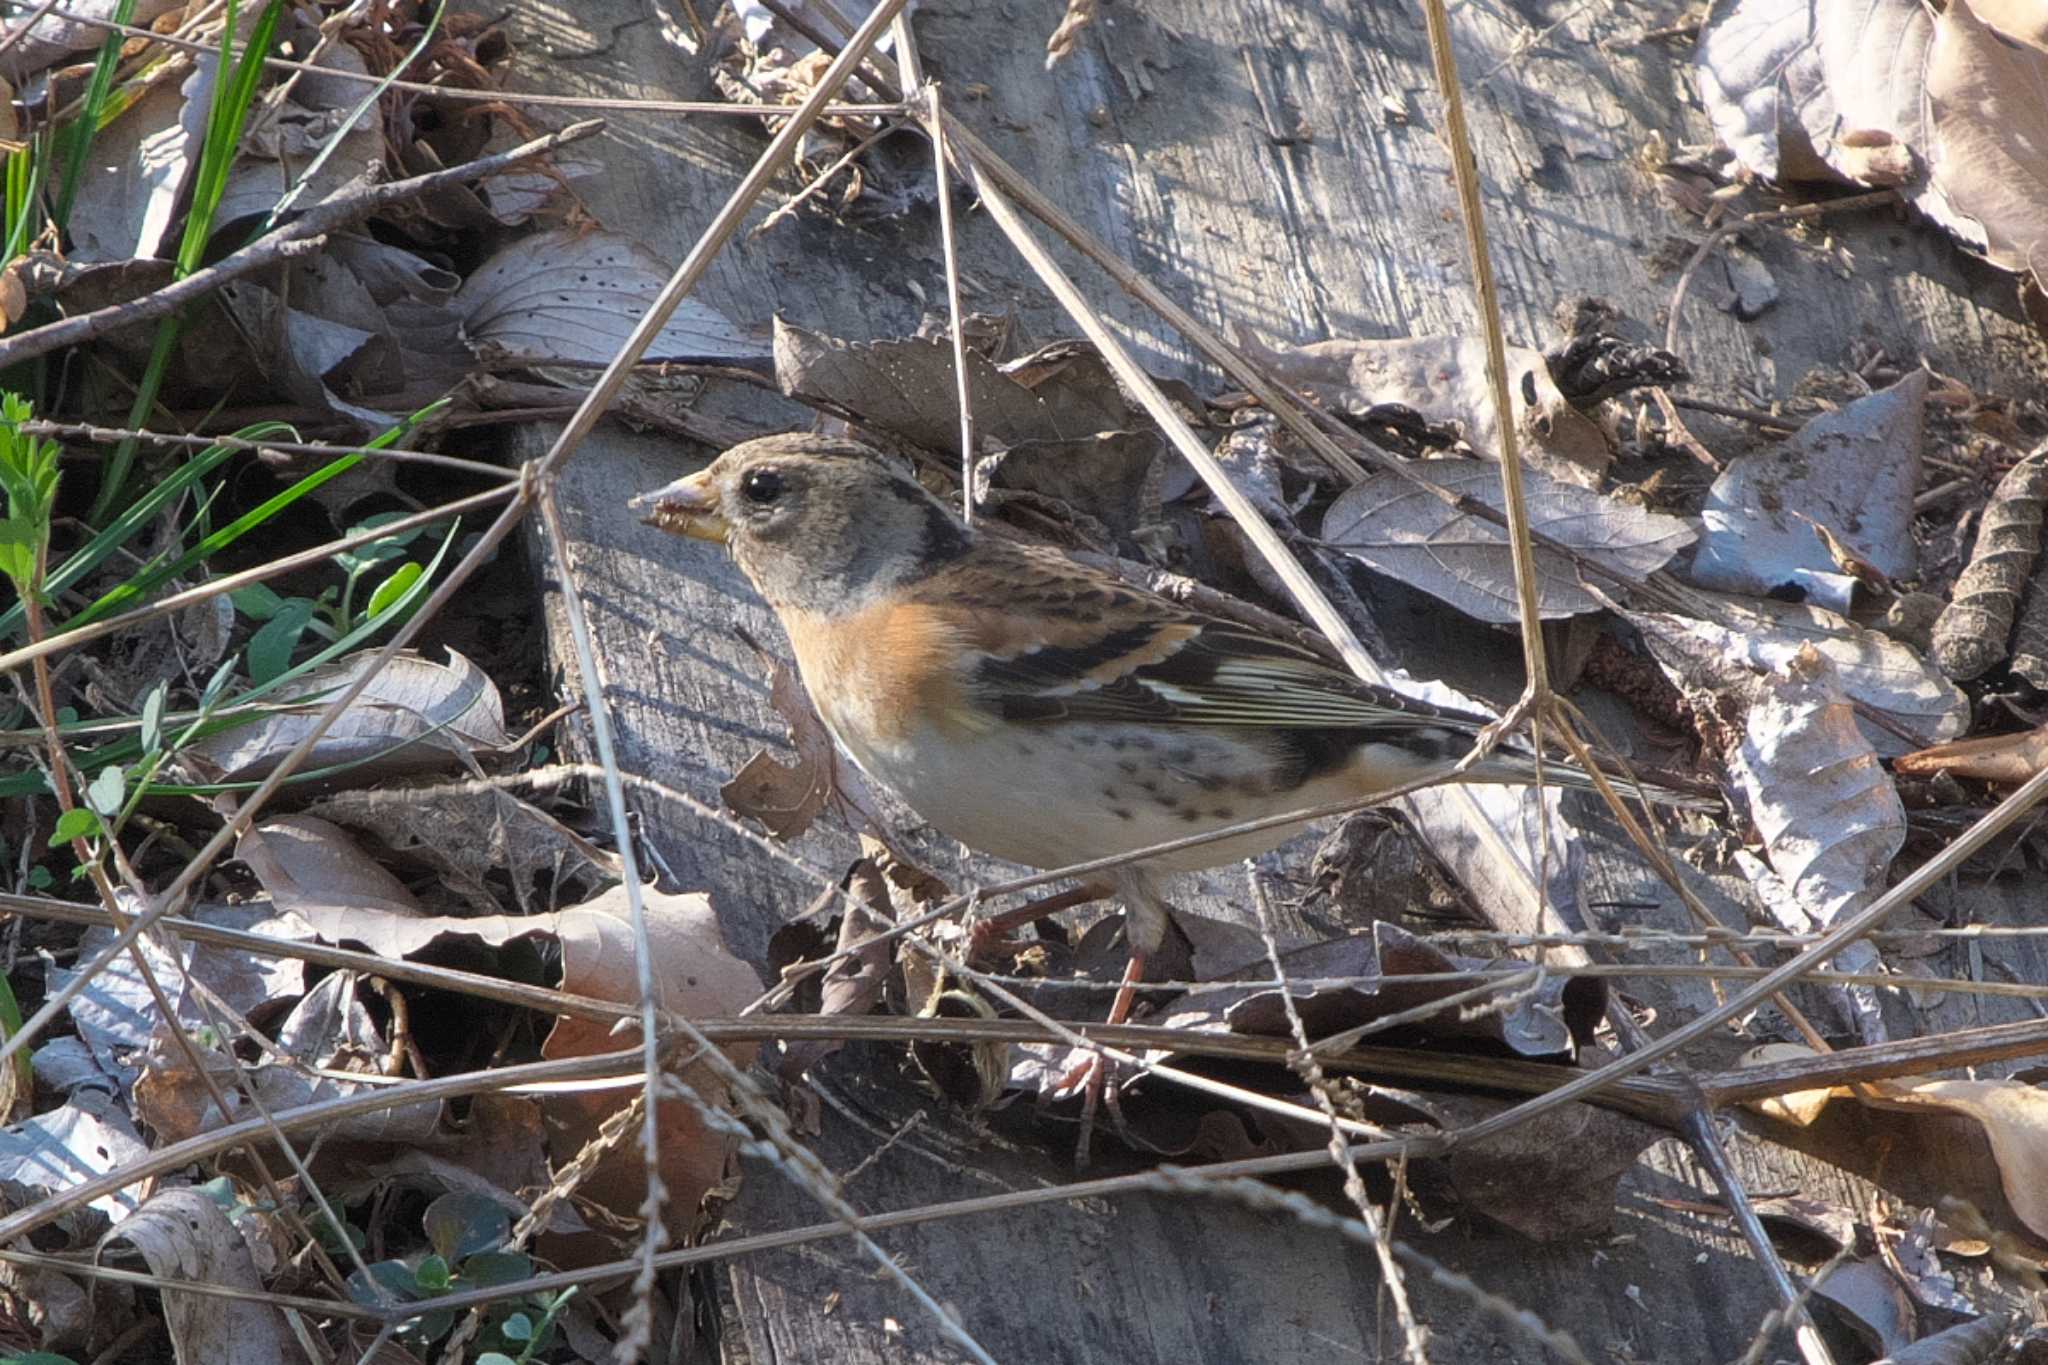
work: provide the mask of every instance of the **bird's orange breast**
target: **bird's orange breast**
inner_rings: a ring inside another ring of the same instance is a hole
[[[806,687],[821,715],[847,745],[856,750],[900,747],[926,729],[957,733],[980,728],[961,670],[962,633],[938,610],[921,604],[896,602],[833,615],[788,613],[784,620]]]

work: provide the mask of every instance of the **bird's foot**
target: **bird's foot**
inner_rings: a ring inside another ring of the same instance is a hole
[[[1106,1106],[1118,1129],[1125,1127],[1117,1087],[1113,1083],[1118,1064],[1102,1052],[1091,1052],[1061,1077],[1054,1089],[1055,1097],[1061,1097],[1079,1089],[1083,1102],[1075,1158],[1077,1168],[1085,1168],[1089,1163],[1095,1119],[1099,1109]],[[1106,1023],[1113,1025],[1127,1022],[1134,1003],[1137,986],[1143,979],[1145,955],[1134,952],[1130,957]]]

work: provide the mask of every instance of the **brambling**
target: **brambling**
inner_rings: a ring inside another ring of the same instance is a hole
[[[969,528],[936,497],[859,442],[791,433],[752,440],[729,449],[704,470],[632,501],[649,524],[675,534],[723,543],[784,626],[815,710],[854,762],[945,835],[999,858],[1041,869],[1114,856],[1208,830],[1387,790],[1435,774],[1449,780],[1488,719],[1430,705],[1364,682],[1302,647],[1128,586],[1059,552]],[[1168,910],[1156,884],[1162,875],[1224,864],[1272,849],[1300,830],[1290,824],[1139,860],[1114,876],[1127,912],[1134,984],[1168,932]],[[1456,777],[1466,782],[1532,783],[1534,756],[1499,750]],[[1546,761],[1544,779],[1562,787],[1592,787],[1586,773]]]

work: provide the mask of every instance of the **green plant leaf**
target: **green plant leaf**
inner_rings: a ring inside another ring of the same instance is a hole
[[[533,1335],[533,1325],[529,1316],[522,1312],[512,1312],[498,1326],[499,1333],[509,1341],[522,1342],[531,1340]]]
[[[117,764],[110,764],[102,768],[87,788],[87,799],[92,809],[104,817],[111,818],[120,812],[126,793],[126,778],[122,767]]]
[[[423,1216],[423,1227],[430,1244],[447,1263],[460,1264],[480,1253],[492,1251],[503,1245],[510,1232],[510,1216],[504,1206],[485,1195],[459,1191],[442,1194],[429,1205]]]
[[[471,1256],[461,1263],[460,1274],[465,1287],[483,1287],[510,1284],[529,1278],[535,1273],[531,1258],[521,1253],[492,1250],[481,1252]]]
[[[393,1303],[408,1303],[416,1301],[419,1297],[413,1269],[401,1261],[386,1260],[373,1263],[348,1275],[345,1286],[349,1297],[353,1302],[370,1307],[378,1307]]]
[[[74,807],[59,816],[49,842],[49,847],[60,847],[80,837],[90,838],[98,835],[102,828],[100,818],[96,812],[87,807]]]
[[[229,594],[231,602],[239,613],[253,621],[261,623],[274,617],[287,601],[264,583],[255,583]]]
[[[162,511],[234,452],[228,444],[208,447],[154,485],[48,575],[47,592],[60,592],[90,571],[157,520]],[[232,434],[239,440],[252,441],[280,433],[296,438],[299,433],[284,423],[266,422],[245,427]],[[0,614],[0,633],[15,631],[22,619],[22,609],[17,605]]]
[[[24,591],[33,573],[41,537],[41,529],[25,517],[0,517],[0,572],[14,582],[17,592]]]
[[[313,618],[316,604],[304,597],[284,600],[279,610],[250,639],[247,650],[250,681],[258,684],[268,682],[284,673],[291,666],[291,657]]]
[[[390,608],[424,573],[423,567],[416,562],[408,561],[381,582],[372,594],[365,608],[364,619],[374,618]]]
[[[5,974],[0,974],[0,1043],[12,1038],[20,1031],[23,1022],[18,1003]],[[16,1096],[32,1095],[33,1076],[28,1048],[17,1051],[8,1064],[16,1076],[13,1092]],[[0,1112],[0,1119],[7,1116],[4,1112]]]
[[[446,1291],[452,1283],[452,1275],[447,1261],[438,1254],[429,1254],[422,1259],[414,1272],[414,1282],[418,1289],[429,1294],[438,1294]]]

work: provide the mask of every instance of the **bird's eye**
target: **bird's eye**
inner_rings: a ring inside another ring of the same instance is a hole
[[[779,498],[784,490],[784,481],[780,473],[772,469],[758,469],[745,474],[741,484],[741,493],[750,501],[757,504],[768,504]]]

